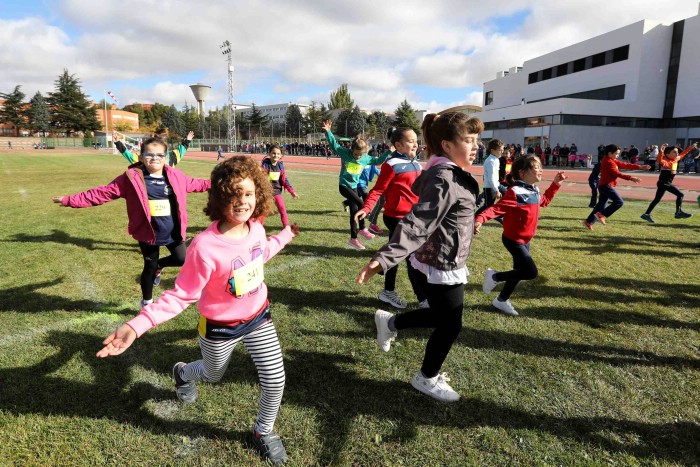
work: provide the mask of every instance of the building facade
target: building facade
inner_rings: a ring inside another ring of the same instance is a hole
[[[305,115],[310,105],[287,103],[282,103],[280,104],[276,104],[261,106],[256,106],[256,109],[264,116],[270,117],[270,123],[275,124],[283,124],[285,121],[287,111],[291,105],[296,105],[299,109],[302,115]],[[237,113],[245,117],[252,113],[252,107],[246,107],[245,109],[236,111]],[[237,105],[238,109],[242,107],[241,105]]]
[[[667,143],[684,146],[700,139],[700,34],[700,15],[673,23],[643,20],[607,33],[524,62],[523,66],[499,72],[494,80],[484,83],[483,111],[477,114],[485,123],[484,139],[498,138],[507,143],[526,145],[543,144],[577,144],[580,153],[596,153],[597,145],[615,143],[622,147],[633,145],[642,148],[651,144]]]

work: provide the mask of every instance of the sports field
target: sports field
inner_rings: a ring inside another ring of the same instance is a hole
[[[408,382],[420,366],[429,331],[402,332],[388,354],[377,349],[373,316],[383,278],[359,287],[353,279],[386,236],[367,242],[364,253],[347,248],[349,216],[341,210],[336,173],[289,164],[288,175],[301,199],[285,198],[291,220],[299,225],[302,234],[266,265],[265,274],[285,360],[287,383],[276,430],[284,441],[292,465],[700,465],[700,208],[688,202],[684,209],[695,216],[683,221],[673,219],[673,199],[668,197],[654,210],[655,226],[638,219],[649,201],[628,199],[620,212],[590,233],[580,223],[589,212],[587,196],[562,189],[543,214],[531,249],[541,275],[531,283],[522,283],[511,299],[521,317],[513,318],[494,312],[481,287],[485,268],[509,269],[510,257],[500,242],[501,226],[488,222],[472,245],[462,332],[443,367],[463,399],[448,406],[415,391]],[[0,465],[256,465],[262,462],[249,440],[260,394],[254,365],[242,347],[237,349],[221,384],[199,384],[199,400],[188,406],[177,401],[170,373],[173,363],[198,359],[196,306],[144,335],[122,357],[96,359],[103,337],[137,313],[142,258],[135,241],[126,234],[126,210],[123,200],[90,209],[65,209],[51,202],[52,195],[66,195],[110,182],[127,166],[120,155],[36,152],[0,154],[0,330]],[[189,195],[189,238],[210,225],[202,211],[207,194]],[[177,167],[192,176],[207,177],[215,162],[191,157]],[[397,278],[397,292],[410,300],[410,287],[403,264]],[[160,291],[173,286],[176,271],[165,269]],[[265,222],[270,234],[282,228],[278,215]]]

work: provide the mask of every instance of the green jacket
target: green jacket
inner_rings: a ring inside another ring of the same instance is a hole
[[[357,186],[361,173],[367,165],[382,165],[392,153],[390,150],[377,157],[373,157],[368,154],[364,154],[358,159],[355,158],[351,150],[338,144],[334,136],[331,131],[327,131],[326,135],[328,142],[335,154],[339,156],[341,160],[341,170],[339,176],[339,185],[355,189]]]

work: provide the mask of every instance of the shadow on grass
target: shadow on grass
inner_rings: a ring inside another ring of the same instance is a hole
[[[49,281],[2,289],[0,291],[0,311],[28,312],[33,313],[58,310],[75,311],[87,311],[96,310],[105,306],[113,306],[116,304],[100,302],[89,300],[73,300],[63,297],[49,294],[37,291],[40,289],[51,287],[59,284],[63,282],[63,278],[58,278],[51,281]]]
[[[323,257],[327,258],[340,257],[357,258],[358,262],[357,269],[357,275],[363,266],[371,259],[373,252],[372,247],[378,248],[382,246],[386,243],[386,238],[378,237],[370,241],[361,241],[368,249],[359,251],[346,244],[347,240],[343,240],[338,247],[318,245],[306,245],[299,243],[290,243],[285,246],[283,252],[285,255],[307,257]],[[354,284],[355,276],[348,278],[348,283]]]
[[[137,246],[137,243],[129,243],[100,241],[88,238],[78,237],[73,236],[61,230],[53,229],[51,234],[45,235],[31,235],[20,233],[14,235],[8,239],[4,240],[0,240],[1,242],[22,243],[43,243],[50,242],[62,244],[73,245],[90,250],[134,251]]]
[[[564,250],[585,250],[594,255],[603,255],[612,253],[619,254],[654,256],[665,258],[669,257],[669,251],[665,249],[659,249],[659,240],[655,239],[636,238],[632,239],[628,236],[611,235],[599,236],[580,235],[567,238],[565,243],[557,248]],[[685,257],[697,254],[698,242],[686,241],[674,241],[675,255]],[[567,231],[572,229],[548,227],[537,234],[537,238],[558,241],[563,241],[560,236],[546,234],[546,230]],[[586,233],[585,229],[580,229],[582,233]],[[687,250],[688,252],[682,252],[678,250]]]

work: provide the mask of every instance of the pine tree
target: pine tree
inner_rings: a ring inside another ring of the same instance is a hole
[[[63,74],[59,76],[55,82],[55,92],[49,94],[48,102],[51,115],[51,126],[58,130],[69,134],[77,131],[88,132],[98,130],[102,127],[97,117],[96,107],[89,101],[87,97],[82,91],[78,79],[68,73],[65,68]]]
[[[351,109],[355,107],[354,101],[352,99],[348,90],[348,84],[343,82],[336,91],[330,93],[330,100],[328,108],[332,110],[337,109]]]
[[[184,124],[177,110],[174,105],[171,105],[162,117],[161,124],[169,129],[169,134],[171,139],[178,139],[183,137],[186,133]]]
[[[405,98],[404,100],[395,111],[396,116],[395,121],[395,125],[398,127],[405,127],[413,129],[416,133],[416,134],[420,134],[420,130],[421,124],[415,114],[414,110]]]
[[[352,129],[350,125],[350,118],[353,112],[349,109],[344,109],[338,116],[334,124],[335,128],[333,132],[337,135],[341,135],[344,137],[348,137],[353,134]],[[356,134],[352,135],[356,137]]]
[[[248,132],[248,139],[253,139],[262,132],[263,129],[267,129],[270,122],[270,116],[264,116],[253,102],[251,108],[251,113],[243,117],[241,123]]]
[[[188,106],[186,103],[180,115],[184,125],[184,133],[183,135],[190,131],[194,131],[197,138],[201,138],[202,136],[200,129],[200,123],[199,116],[194,106]]]
[[[306,135],[306,124],[298,106],[294,104],[289,106],[285,115],[285,128],[286,134],[292,137],[300,137]]]
[[[316,102],[312,101],[311,106],[307,110],[305,117],[305,124],[310,132],[317,133],[322,131],[322,128],[325,114],[329,113],[325,108],[325,106],[321,105],[321,108],[318,108]]]
[[[30,107],[27,112],[27,115],[29,127],[32,133],[38,133],[47,134],[50,130],[50,112],[46,100],[38,90],[37,92],[30,101]]]
[[[374,136],[377,138],[385,139],[388,128],[392,126],[390,119],[383,111],[375,111],[371,115],[376,132]]]
[[[20,91],[21,86],[17,85],[12,93],[0,93],[0,99],[5,100],[0,109],[0,122],[7,123],[11,123],[15,128],[15,136],[19,136],[20,127],[26,124],[26,113],[23,102],[25,94]]]
[[[348,120],[348,137],[353,137],[364,132],[366,126],[366,122],[364,114],[360,111],[359,106],[355,106],[350,113]]]

